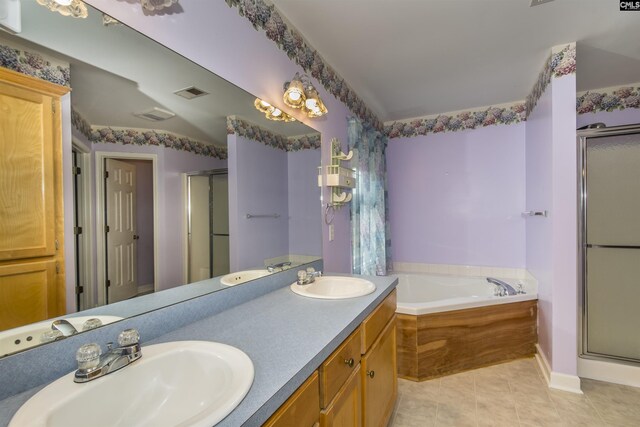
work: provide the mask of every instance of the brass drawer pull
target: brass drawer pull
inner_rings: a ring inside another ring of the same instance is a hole
[[[375,375],[375,371],[371,370],[373,371],[367,371],[366,375],[370,377],[370,378],[374,378]]]
[[[344,362],[347,365],[351,368],[354,366],[354,358],[348,358],[350,359],[345,359]]]

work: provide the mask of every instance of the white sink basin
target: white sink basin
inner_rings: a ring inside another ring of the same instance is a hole
[[[301,286],[296,283],[291,284],[291,290],[295,293],[307,297],[323,299],[341,299],[352,298],[366,295],[375,291],[376,287],[373,283],[367,280],[359,278],[336,276],[324,276],[316,278],[314,282],[310,284]]]
[[[264,269],[259,269],[257,270],[246,270],[228,274],[224,276],[220,279],[223,285],[232,286],[256,279],[272,274],[268,270]]]
[[[185,426],[210,427],[226,417],[242,400],[252,385],[254,374],[253,364],[247,355],[239,349],[224,344],[200,341],[178,341],[142,347],[142,358],[115,372],[83,384],[74,383],[72,372],[49,385],[35,395],[20,408],[11,421],[8,427],[29,426],[69,427],[80,426],[149,426]]]
[[[41,344],[41,338],[44,332],[50,331],[53,320],[48,320],[0,332],[0,356],[13,353]],[[83,331],[83,325],[87,320],[97,318],[105,325],[122,319],[121,317],[113,316],[80,316],[76,317],[63,317],[79,331]]]

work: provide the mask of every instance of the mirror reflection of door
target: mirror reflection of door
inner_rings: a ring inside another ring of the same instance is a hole
[[[107,288],[107,302],[112,303],[153,292],[153,189],[151,161],[141,160],[117,160],[107,158],[105,162],[105,186],[106,250]]]
[[[230,273],[229,252],[228,190],[228,177],[226,169],[219,170],[196,173],[187,175],[187,196],[188,258],[187,283],[190,283]]]

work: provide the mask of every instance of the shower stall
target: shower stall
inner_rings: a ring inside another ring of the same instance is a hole
[[[640,125],[583,130],[578,132],[579,146],[580,225],[579,236],[580,273],[582,285],[582,327],[581,358],[623,364],[639,366],[640,362]]]

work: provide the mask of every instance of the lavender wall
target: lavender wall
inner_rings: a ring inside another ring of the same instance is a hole
[[[525,224],[521,214],[525,206],[525,122],[512,125],[494,126],[472,130],[390,140],[387,152],[389,211],[394,262],[472,265],[518,268],[525,267]]]
[[[542,351],[549,362],[553,372],[577,376],[578,334],[577,232],[577,162],[576,125],[576,85],[575,74],[558,78],[553,78],[527,121],[526,150],[527,210],[549,210],[549,218],[527,218],[527,269],[538,279],[539,321],[539,343]]]
[[[351,114],[344,104],[328,93],[317,80],[312,79],[330,113],[320,120],[311,120],[282,105],[282,84],[296,73],[304,71],[294,63],[261,31],[256,31],[244,17],[240,17],[236,8],[229,8],[223,1],[182,0],[180,5],[184,12],[174,14],[145,16],[138,2],[117,2],[106,0],[89,0],[88,3],[102,10],[135,29],[157,40],[165,45],[240,87],[294,115],[304,123],[322,133],[322,161],[324,165],[330,164],[331,138],[338,137],[346,151],[347,130],[346,117]],[[333,224],[335,228],[335,239],[330,242],[328,238],[328,226],[322,224],[324,266],[327,271],[350,272],[350,226],[348,209],[342,209],[337,214]],[[328,199],[329,189],[323,188],[324,200]]]
[[[154,240],[153,229],[153,173],[152,162],[148,160],[127,160],[126,162],[136,167],[136,206],[137,210],[136,227],[137,235],[140,237],[137,243],[137,279],[139,285],[154,284],[153,238]]]
[[[289,254],[288,207],[288,179],[287,152],[235,135],[228,135],[229,202],[230,266],[232,272],[264,266],[264,260]],[[258,215],[279,214],[279,218],[246,218],[247,214]]]
[[[287,153],[288,173],[288,182],[289,250],[290,254],[322,256],[322,243],[321,239],[322,227],[320,189],[317,184],[318,168],[320,164],[321,152],[317,150],[303,150]]]
[[[552,115],[553,143],[552,147],[553,205],[551,213],[553,217],[553,299],[552,309],[553,315],[553,354],[551,360],[552,371],[577,376],[578,334],[578,294],[577,271],[577,177],[576,106],[576,76],[574,74],[558,78],[552,78]]]
[[[553,261],[552,242],[554,213],[552,207],[552,148],[553,140],[552,117],[552,86],[549,85],[535,108],[529,116],[526,123],[526,210],[538,211],[547,210],[551,212],[550,217],[531,217],[526,219],[526,265],[528,270],[538,281],[538,338],[540,347],[546,358],[551,362],[553,353],[552,339],[553,331],[552,307]]]
[[[636,124],[640,123],[640,109],[634,109],[631,108],[623,110],[617,110],[610,112],[603,111],[595,113],[588,113],[577,115],[577,127],[579,128],[594,123],[602,122],[609,126]]]

